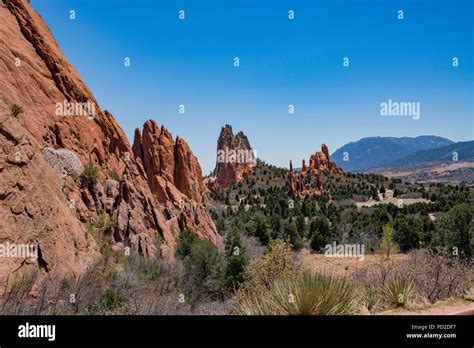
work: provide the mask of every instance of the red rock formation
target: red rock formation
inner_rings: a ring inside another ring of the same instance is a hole
[[[199,162],[195,155],[193,154],[188,145],[183,139],[177,137],[175,145],[175,159],[176,163],[175,165],[174,180],[176,187],[188,197],[193,200],[200,203],[206,201],[208,197],[208,191],[203,181],[202,172]]]
[[[231,125],[227,125],[222,127],[220,135],[217,142],[217,155],[216,166],[213,172],[213,176],[216,180],[207,180],[208,187],[226,188],[237,182],[241,181],[245,176],[252,172],[252,169],[256,162],[256,158],[248,140],[248,139],[241,130],[234,136]]]
[[[132,149],[133,153],[135,159],[139,159],[145,171],[149,186],[152,192],[157,195],[159,203],[165,203],[169,198],[163,190],[161,181],[165,180],[169,182],[173,182],[174,174],[174,141],[170,133],[163,127],[158,127],[154,121],[146,121],[141,135],[139,129],[135,129],[135,137]]]
[[[304,158],[302,161],[302,166],[301,171],[302,175],[305,175],[307,172],[307,168]]]
[[[217,190],[216,177],[212,176],[208,177],[207,176],[204,180],[204,184],[206,187],[208,191],[213,192],[216,190]]]
[[[173,185],[182,193],[190,199],[201,204],[206,201],[208,192],[204,184],[202,176],[202,171],[198,160],[192,152],[186,142],[178,136],[174,142],[171,134],[163,126],[158,127],[154,120],[148,120],[144,125],[142,134],[136,128],[133,149],[134,157],[142,163],[147,176],[149,185],[153,193],[157,194],[159,202],[164,204],[170,200],[170,198],[163,185],[169,183]]]
[[[310,194],[320,194],[324,191],[322,183],[323,178],[322,173],[325,172],[335,174],[343,174],[343,170],[334,163],[330,158],[327,146],[322,143],[321,151],[311,155],[308,168],[303,158],[301,170],[298,172],[294,172],[292,163],[290,160],[290,193],[293,197],[297,195],[302,196]],[[312,187],[309,185],[308,181],[310,181],[314,178],[314,183]]]
[[[327,146],[324,144],[322,144],[321,151],[314,154],[310,157],[309,167],[313,170],[320,171],[327,171],[330,173],[342,174],[343,170],[334,163],[330,158]]]
[[[128,246],[149,257],[156,256],[157,235],[166,240],[161,249],[171,255],[180,230],[185,228],[195,229],[200,236],[216,242],[218,237],[214,225],[202,206],[192,206],[204,201],[202,180],[197,169],[197,160],[180,140],[176,149],[169,131],[149,128],[142,137],[135,140],[133,152],[142,160],[134,161],[132,149],[123,131],[109,112],[101,110],[93,95],[61,52],[49,30],[39,15],[32,9],[27,1],[10,0],[0,8],[0,243],[34,243],[40,246],[41,258],[34,261],[23,258],[12,258],[0,261],[0,279],[32,269],[39,269],[50,274],[79,275],[100,255],[95,241],[86,227],[88,223],[96,224],[100,214],[106,214],[117,223],[111,234],[102,236],[115,246]],[[77,163],[66,163],[78,159],[84,167],[90,160],[97,169],[99,180],[91,185],[81,184],[77,177],[79,173],[70,173],[71,168],[78,168]],[[91,113],[73,116],[58,113],[58,107],[66,103],[89,103]],[[164,204],[153,193],[160,193],[156,187],[163,188],[171,201]],[[23,113],[15,116],[9,111],[13,104],[21,105]],[[58,147],[66,149],[59,161],[53,150]],[[158,133],[160,141],[157,147],[153,141]],[[158,176],[150,179],[150,172]],[[184,202],[177,208],[176,202]],[[44,147],[51,149],[43,152]]]
[[[168,208],[168,212],[171,216],[176,217],[175,221],[181,230],[185,228],[193,230],[200,236],[217,243],[218,239],[217,231],[213,222],[207,213],[203,205],[208,199],[208,191],[203,181],[201,168],[199,162],[185,141],[178,136],[174,142],[172,136],[163,126],[159,127],[152,119],[144,123],[143,133],[136,129],[133,147],[133,153],[136,161],[143,164],[150,189],[160,203]]]

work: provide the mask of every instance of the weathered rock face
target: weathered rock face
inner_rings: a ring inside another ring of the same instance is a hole
[[[325,172],[333,174],[343,174],[343,170],[334,163],[330,158],[328,149],[326,145],[322,143],[321,151],[311,155],[309,162],[309,166],[306,166],[305,160],[303,158],[301,170],[298,172],[294,172],[293,169],[292,161],[290,161],[290,193],[293,197],[297,195],[302,196],[310,194],[320,194],[324,191],[322,182],[323,178],[322,173]]]
[[[216,180],[207,180],[208,187],[226,188],[237,182],[241,181],[245,176],[252,172],[252,169],[256,162],[256,158],[254,153],[247,138],[242,131],[241,131],[234,136],[231,125],[227,125],[222,127],[220,135],[217,142],[217,155],[216,166],[213,172],[213,176]]]
[[[43,157],[48,163],[56,172],[58,176],[76,175],[78,176],[84,171],[84,167],[81,162],[77,155],[73,152],[69,150],[65,149],[56,149],[48,147],[44,147],[42,151]]]
[[[144,125],[142,133],[136,128],[133,149],[133,154],[137,163],[142,163],[151,191],[159,202],[167,208],[168,215],[173,217],[181,230],[186,228],[194,231],[201,237],[217,243],[219,239],[215,225],[203,206],[208,201],[208,191],[203,181],[201,168],[199,162],[185,141],[178,136],[174,142],[172,136],[163,126],[159,127],[154,120],[148,120]]]
[[[201,204],[206,201],[208,192],[203,182],[202,171],[198,160],[192,152],[186,142],[182,139],[178,137],[174,141],[170,132],[163,127],[165,126],[158,127],[154,120],[148,120],[144,125],[142,133],[136,128],[134,143],[132,148],[134,157],[142,163],[147,176],[149,185],[153,193],[157,195],[159,201],[164,204],[171,200],[170,195],[166,192],[164,184],[171,184],[182,193],[190,199]]]
[[[198,227],[197,231],[201,237],[216,241],[218,237],[213,223],[201,205],[193,210],[192,203],[205,201],[202,179],[198,180],[197,160],[181,140],[176,147],[171,137],[166,131],[161,132],[159,147],[142,145],[153,137],[135,140],[148,152],[140,154],[140,160],[135,160],[129,143],[123,131],[109,112],[101,110],[92,94],[72,66],[68,63],[41,17],[32,9],[27,1],[10,0],[0,7],[0,243],[36,244],[40,246],[40,258],[34,261],[19,257],[0,260],[0,280],[33,269],[56,275],[80,275],[100,255],[97,242],[87,227],[93,226],[100,233],[100,238],[108,240],[113,246],[128,246],[147,256],[156,257],[159,238],[166,242],[159,247],[171,256],[180,229]],[[78,172],[90,161],[97,174],[85,181],[77,177]],[[100,218],[105,216],[115,223],[106,231],[101,231]],[[74,106],[87,104],[88,112],[80,114]],[[10,111],[13,105],[20,105],[24,112],[18,114]],[[158,189],[162,187],[171,201],[163,201]],[[67,112],[61,105],[72,105],[75,113]],[[175,202],[185,202],[184,207],[176,207]],[[149,179],[152,172],[158,177]]]
[[[175,145],[175,165],[174,180],[176,187],[188,197],[193,200],[200,203],[206,201],[208,197],[208,191],[203,181],[202,172],[199,162],[195,155],[193,154],[188,145],[183,139],[177,137]]]
[[[318,171],[327,171],[330,173],[338,174],[342,174],[343,170],[334,163],[330,158],[328,150],[326,144],[322,144],[321,151],[314,154],[310,157],[309,165],[310,169]]]
[[[5,246],[10,244],[17,245],[38,245],[41,254],[36,260],[25,257],[6,257],[0,254],[0,279],[3,280],[18,273],[37,270],[44,272],[53,272],[63,275],[67,274],[74,275],[81,274],[99,254],[95,239],[86,232],[82,224],[76,216],[74,209],[70,209],[63,193],[59,176],[41,155],[40,145],[35,138],[25,130],[16,119],[3,109],[0,114],[0,242]]]

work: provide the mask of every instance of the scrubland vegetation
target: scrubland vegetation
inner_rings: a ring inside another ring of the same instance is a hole
[[[389,309],[408,309],[422,305],[426,306],[449,298],[465,296],[473,284],[473,233],[474,225],[473,188],[469,186],[424,185],[405,183],[375,175],[351,174],[344,176],[326,175],[324,185],[329,189],[323,195],[288,198],[287,171],[260,163],[256,171],[234,187],[214,193],[211,214],[224,240],[225,248],[220,252],[211,242],[197,238],[191,231],[182,231],[175,252],[175,262],[170,262],[159,256],[155,259],[147,259],[137,254],[127,255],[110,249],[107,243],[99,243],[103,257],[79,278],[51,279],[32,272],[20,278],[13,277],[1,286],[0,307],[3,314],[221,314],[248,315],[335,315],[381,313]],[[301,250],[322,253],[327,243],[363,243],[366,254],[377,255],[377,262],[363,263],[342,275],[313,269],[302,261]],[[382,204],[384,188],[400,197],[429,197],[429,202],[406,205]],[[370,207],[356,208],[355,200],[370,199],[382,196],[382,203]],[[80,179],[87,185],[94,180],[94,168],[87,168]],[[105,217],[92,230],[113,226],[113,222]],[[406,253],[402,260],[393,257],[397,253]]]

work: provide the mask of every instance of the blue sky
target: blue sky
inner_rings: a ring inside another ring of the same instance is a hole
[[[43,16],[63,51],[97,98],[101,108],[110,110],[133,142],[133,130],[152,118],[186,140],[199,159],[206,175],[214,166],[217,137],[223,124],[232,124],[234,131],[244,130],[259,158],[276,165],[287,166],[290,159],[297,163],[316,151],[324,141],[332,153],[338,147],[366,136],[413,136],[431,134],[446,137],[456,141],[473,139],[474,105],[473,35],[474,21],[474,2],[470,0],[370,0],[222,0],[218,1],[146,0],[31,0],[33,7]],[[380,117],[380,103],[389,100],[420,103],[421,117],[417,120],[407,117]],[[342,67],[342,57],[349,57],[350,67]],[[452,57],[459,57],[459,67],[452,68]],[[124,57],[131,57],[131,67],[124,67]],[[288,104],[295,105],[295,115],[288,114]],[[295,20],[288,20],[289,9],[295,10]],[[234,57],[240,57],[240,68],[233,67]],[[185,21],[179,20],[178,10],[185,10]],[[396,12],[404,10],[404,20],[398,20]],[[69,19],[69,10],[76,11],[76,20]],[[178,114],[179,104],[185,105],[185,114]]]

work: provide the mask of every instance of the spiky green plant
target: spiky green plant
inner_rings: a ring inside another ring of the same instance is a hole
[[[415,294],[415,287],[413,281],[407,278],[398,275],[388,280],[388,283],[383,287],[381,292],[386,301],[393,305],[397,307],[403,307],[412,299]]]
[[[290,278],[277,280],[267,289],[254,293],[247,294],[247,296],[240,298],[236,306],[236,312],[240,314],[251,315],[334,315],[355,314],[359,312],[361,308],[357,292],[355,288],[344,278],[338,278],[334,276],[321,273],[313,274],[305,271],[301,273],[295,278]]]
[[[377,305],[379,303],[380,295],[379,287],[367,285],[363,287],[361,291],[362,299],[364,306],[370,311],[372,311]]]

